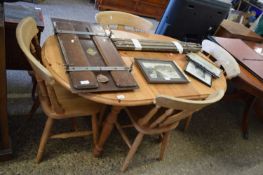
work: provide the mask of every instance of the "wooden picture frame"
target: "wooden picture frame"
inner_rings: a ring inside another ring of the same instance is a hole
[[[192,76],[206,85],[210,87],[212,86],[212,75],[205,70],[194,63],[195,62],[189,61],[185,69],[185,72]]]
[[[166,60],[149,59],[135,58],[135,63],[136,63],[143,74],[148,83],[188,83],[189,81],[187,77],[184,73],[174,61]]]
[[[216,66],[212,63],[207,60],[201,56],[195,53],[189,53],[186,55],[188,59],[196,64],[200,67],[204,69],[210,73],[213,77],[218,78],[220,77],[222,70]]]

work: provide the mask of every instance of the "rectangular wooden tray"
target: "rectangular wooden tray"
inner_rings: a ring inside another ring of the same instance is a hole
[[[60,45],[62,54],[66,65],[75,66],[127,66],[122,59],[111,41],[109,37],[104,36],[100,36],[78,35],[74,34],[56,33]],[[81,92],[94,92],[117,91],[121,91],[132,90],[138,88],[138,86],[130,71],[116,71],[100,72],[84,71],[82,72],[68,72],[69,78],[71,83],[72,91]],[[69,20],[55,18],[51,18],[55,30],[61,30],[74,31],[87,32],[104,33],[104,29],[100,25],[96,24],[92,24],[85,22]],[[101,83],[97,81],[97,77],[100,73],[105,76],[110,80],[106,83]]]

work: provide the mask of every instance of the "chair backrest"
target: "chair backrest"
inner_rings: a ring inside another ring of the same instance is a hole
[[[51,109],[57,113],[62,113],[65,111],[64,110],[60,104],[59,104],[55,91],[53,87],[55,83],[55,81],[53,77],[49,71],[41,64],[41,60],[40,56],[38,59],[35,57],[41,55],[36,53],[36,49],[39,47],[40,48],[37,35],[38,33],[38,29],[35,20],[31,17],[26,17],[20,21],[16,29],[16,35],[18,43],[21,49],[27,58],[34,72],[34,75],[37,81],[38,86],[40,94],[39,93],[40,98],[42,98],[45,103],[45,105],[51,107]]]
[[[16,37],[19,45],[21,49],[26,56],[31,66],[35,73],[41,77],[43,79],[49,84],[53,84],[54,82],[54,80],[50,72],[42,65],[40,61],[42,59],[36,59],[36,57],[30,52],[33,50],[35,50],[35,46],[32,43],[33,40],[38,40],[37,38],[38,30],[37,25],[35,21],[32,17],[29,17],[22,19],[19,23],[16,30]]]
[[[148,32],[153,28],[153,24],[149,21],[145,19],[135,15],[123,12],[117,11],[103,11],[105,12],[100,12],[96,14],[95,18],[97,23],[104,25],[110,26],[111,25],[117,25],[117,29],[121,29],[125,30],[125,26],[131,27],[135,30],[139,30],[141,31]]]
[[[177,127],[180,121],[188,117],[193,113],[201,109],[206,106],[216,102],[220,100],[224,95],[225,91],[223,90],[218,90],[218,91],[214,93],[209,96],[204,100],[190,100],[172,97],[166,96],[157,96],[156,99],[156,106],[149,112],[143,118],[139,119],[137,123],[141,132],[149,132],[153,134],[161,133],[166,132],[173,129]]]
[[[203,40],[202,45],[202,50],[209,54],[218,61],[216,62],[220,67],[221,65],[224,69],[226,73],[226,77],[229,79],[231,79],[239,75],[240,74],[240,70],[239,65],[232,55],[230,54],[223,48],[214,42],[207,40]]]

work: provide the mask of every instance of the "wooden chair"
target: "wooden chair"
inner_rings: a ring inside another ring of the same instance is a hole
[[[203,40],[202,43],[202,51],[210,55],[207,56],[211,58],[211,59],[215,59],[218,66],[222,66],[224,69],[225,74],[226,78],[230,80],[231,79],[236,77],[241,73],[239,65],[233,56],[230,54],[223,48],[214,42],[213,42],[209,40]]]
[[[36,59],[34,55],[35,51],[35,47],[32,41],[36,40],[36,36],[38,32],[37,28],[36,23],[32,17],[27,17],[20,21],[17,27],[16,34],[17,40],[20,47],[26,56],[33,69],[37,82],[37,89],[40,103],[43,110],[47,117],[47,119],[40,143],[37,155],[37,162],[41,161],[48,138],[59,138],[80,137],[84,137],[91,134],[93,135],[93,142],[95,145],[97,138],[98,133],[97,124],[97,115],[100,111],[102,105],[90,101],[80,97],[72,93],[61,86],[56,82],[49,71],[42,65],[40,61]],[[92,131],[79,131],[69,132],[57,134],[52,134],[51,131],[54,121],[55,120],[66,119],[78,117],[83,117],[85,116],[91,116],[92,124]]]
[[[164,156],[165,149],[166,149],[171,131],[177,127],[180,121],[190,116],[195,112],[210,104],[214,103],[220,100],[224,96],[225,90],[220,90],[215,93],[210,95],[209,97],[202,101],[198,101],[181,99],[172,97],[164,96],[160,96],[156,97],[156,105],[151,109],[143,116],[138,116],[138,108],[130,107],[125,109],[135,129],[139,132],[136,137],[133,143],[131,144],[128,139],[127,135],[122,131],[122,135],[126,136],[126,142],[130,149],[121,169],[121,171],[125,171],[142,141],[144,135],[163,135],[160,152],[159,159],[162,160]]]
[[[148,32],[153,28],[153,24],[149,21],[145,19],[135,15],[123,12],[117,11],[103,11],[105,12],[100,12],[96,14],[95,18],[97,23],[101,24],[102,25],[110,27],[112,25],[117,25],[117,29],[121,30],[125,30],[130,27],[131,29],[131,30]]]
[[[212,60],[215,60],[217,65],[220,66],[222,66],[224,70],[225,77],[229,80],[235,77],[237,77],[240,73],[240,69],[238,64],[232,55],[231,55],[224,49],[220,46],[214,42],[207,40],[203,40],[202,45],[202,53],[199,54],[203,54]],[[187,130],[189,126],[191,120],[191,116],[188,118],[187,118],[184,130]],[[237,95],[236,93],[235,97]],[[225,95],[224,99],[226,97]]]

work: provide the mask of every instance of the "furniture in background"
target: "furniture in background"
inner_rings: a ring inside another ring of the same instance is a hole
[[[41,64],[41,60],[36,58],[35,51],[36,45],[33,43],[37,43],[37,35],[38,31],[36,23],[32,17],[25,18],[18,24],[16,34],[17,40],[20,47],[28,59],[28,61],[32,67],[35,76],[37,80],[38,90],[38,96],[41,106],[43,110],[47,116],[47,120],[45,126],[41,139],[37,155],[37,162],[41,161],[48,138],[59,138],[80,137],[84,137],[91,134],[93,135],[93,142],[94,146],[96,143],[98,132],[97,119],[97,115],[100,111],[102,109],[102,105],[85,99],[77,95],[72,93],[57,83],[54,79],[51,73]],[[52,134],[51,130],[55,120],[68,119],[74,119],[77,117],[86,117],[91,115],[92,119],[92,131],[79,131],[76,127],[74,132],[66,132],[58,134]]]
[[[255,109],[257,115],[262,115],[262,113],[259,109],[261,101],[260,99],[263,99],[263,83],[262,78],[260,78],[252,72],[254,70],[250,70],[245,66],[239,63],[241,72],[239,76],[231,80],[235,85],[235,86],[238,90],[239,97],[243,99],[244,99],[246,105],[243,114],[241,130],[242,129],[243,138],[248,139],[248,126],[249,114],[252,109],[256,108],[256,111]],[[234,56],[237,56],[236,52],[240,53],[244,52],[243,53],[241,58],[238,59],[244,59],[244,57],[247,59],[251,59],[251,61],[256,61],[256,65],[257,64],[257,60],[253,60],[253,56],[248,58],[245,56],[249,55],[246,52],[246,48],[242,48],[242,47],[235,44],[236,45],[231,46],[231,48],[228,46],[231,42],[231,39],[222,38],[218,37],[215,37],[215,41],[217,42],[231,54]],[[251,41],[244,41],[252,50],[253,51],[263,49],[263,45],[262,43],[258,43]],[[239,50],[237,50],[233,53],[233,48],[235,48]],[[260,70],[260,66],[258,70]],[[248,51],[251,52],[251,50]]]
[[[239,90],[238,94],[240,95],[238,96],[243,98],[246,104],[243,115],[242,120],[242,125],[241,127],[243,138],[248,139],[248,128],[249,112],[255,107],[259,107],[260,105],[259,98],[262,99],[263,89],[263,82],[249,71],[246,67],[240,65],[241,73],[237,78],[235,78],[230,82],[233,82]],[[215,36],[220,37],[231,38],[235,38],[242,39],[248,46],[254,50],[257,49],[263,49],[263,44],[260,42],[263,42],[263,38],[248,28],[241,24],[236,23],[228,20],[224,20],[221,24],[216,33]],[[224,44],[220,43],[219,44],[224,48]],[[258,112],[257,113],[257,115],[261,115]],[[260,111],[261,110],[257,110],[255,111]]]
[[[245,10],[246,8],[247,11],[251,11],[251,7],[260,11],[262,11],[261,5],[262,7],[262,1],[260,2],[256,0],[257,1],[243,0],[239,0],[239,2],[236,2],[237,6],[237,8],[236,6],[237,10],[240,10],[240,7],[243,5],[244,6],[242,10]]]
[[[231,3],[227,3],[226,1],[212,0],[214,1],[200,0],[170,0],[159,24],[156,30],[156,33],[172,37],[182,41],[188,41],[199,43],[209,35],[213,35],[218,27],[222,21],[228,14],[231,7]]]
[[[224,96],[225,90],[220,90],[220,89],[214,93],[210,95],[204,100],[187,100],[173,97],[165,96],[160,95],[156,97],[155,102],[156,102],[155,106],[148,111],[144,110],[145,115],[141,116],[141,113],[138,113],[138,109],[133,107],[125,108],[125,110],[129,117],[133,125],[138,132],[136,137],[132,144],[129,143],[128,146],[131,145],[128,153],[121,169],[124,172],[127,168],[129,163],[132,159],[143,139],[144,135],[163,135],[160,151],[159,160],[163,160],[165,150],[167,146],[171,132],[174,129],[178,126],[180,121],[184,119],[188,118],[195,112],[205,107],[206,106],[216,102],[220,100]]]
[[[43,31],[44,27],[44,21],[41,9],[30,6],[25,5],[21,5],[17,3],[4,3],[5,13],[5,37],[9,39],[5,39],[6,51],[6,69],[15,70],[28,70],[29,75],[31,76],[33,85],[32,90],[32,97],[35,102],[35,100],[36,82],[34,77],[32,75],[31,69],[32,70],[24,55],[22,51],[18,45],[16,39],[15,32],[17,25],[21,19],[28,16],[32,16],[37,22],[37,26],[40,32],[38,34],[38,40],[40,43],[41,32]],[[13,51],[16,50],[15,52]]]
[[[101,24],[101,25],[110,27],[112,25],[117,25],[117,29],[119,30],[123,30],[127,29],[124,27],[128,27],[133,28],[130,30],[138,30],[146,32],[148,32],[153,28],[153,24],[149,21],[145,19],[135,15],[124,12],[116,11],[103,11],[105,12],[100,12],[96,14],[95,18],[97,23]]]
[[[38,36],[40,40],[40,35],[44,28],[44,23],[43,16],[41,10],[42,9],[35,8],[28,6],[23,5],[23,6],[16,3],[4,3],[5,25],[5,34],[6,38],[9,38],[5,40],[6,52],[6,69],[21,70],[31,70],[31,68],[19,46],[18,46],[15,34],[16,28],[19,21],[25,17],[30,16],[34,17],[34,18],[37,22],[37,26],[39,30],[40,31],[38,35]]]
[[[5,45],[4,16],[4,10],[2,4],[0,4],[0,82],[1,86],[0,91],[0,160],[6,160],[11,158],[12,153],[11,144],[9,136],[8,120],[7,111],[7,90],[6,83],[5,58]]]
[[[155,18],[155,19],[159,20],[161,18],[164,11],[168,3],[168,0],[132,0],[128,1],[112,0],[97,0],[96,3],[96,7],[100,10],[111,10],[122,11],[138,15]]]
[[[126,107],[133,106],[140,106],[153,104],[156,96],[160,94],[173,97],[189,99],[201,100],[206,98],[220,89],[226,90],[226,78],[222,75],[217,79],[213,80],[212,87],[209,87],[204,85],[196,79],[189,77],[191,82],[187,84],[148,84],[144,77],[137,66],[133,66],[132,74],[139,86],[139,88],[132,91],[97,93],[86,93],[78,92],[79,95],[90,100],[112,106],[111,110],[104,122],[101,134],[95,148],[93,150],[94,156],[100,156],[103,150],[103,146],[111,133],[120,111]],[[64,87],[71,90],[67,73],[65,71],[64,63],[61,53],[59,44],[55,36],[50,36],[45,42],[44,46],[42,48],[42,57],[43,63],[57,81]],[[174,60],[182,68],[186,66],[187,62],[185,55],[181,54],[144,52],[136,51],[119,51],[119,53],[122,57],[123,60],[128,67],[134,62],[134,58],[156,59],[167,60]],[[160,40],[173,41],[175,40],[169,37],[147,33],[112,30],[113,34],[116,38],[127,38]]]
[[[248,41],[261,42],[263,41],[263,39],[262,37],[243,25],[243,24],[236,23],[232,21],[228,20],[224,20],[220,25],[215,34],[215,36],[218,36],[228,38],[237,38]]]
[[[0,157],[7,155],[9,158],[12,151],[11,150],[11,145],[9,139],[8,125],[7,106],[7,92],[6,88],[7,84],[6,79],[6,69],[27,70],[31,70],[31,68],[26,59],[26,58],[21,50],[18,45],[15,34],[16,27],[20,19],[26,16],[34,16],[38,23],[38,27],[41,32],[44,28],[43,17],[40,9],[37,9],[25,6],[18,5],[17,3],[4,3],[4,7],[1,6],[1,19],[0,17],[1,23],[1,60],[0,64],[1,70],[0,68],[1,94],[1,98],[0,96],[1,102],[0,114],[1,132],[1,143],[0,150],[4,151],[0,153]]]

